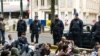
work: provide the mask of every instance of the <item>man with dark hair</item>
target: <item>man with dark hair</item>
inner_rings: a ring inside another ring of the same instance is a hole
[[[35,18],[33,22],[32,22],[30,26],[31,36],[31,42],[34,42],[34,36],[36,38],[36,42],[34,43],[38,43],[39,36],[39,32],[41,28],[41,26],[38,19],[38,16],[35,16]]]
[[[60,42],[63,32],[64,28],[64,24],[63,23],[58,17],[58,15],[55,15],[55,19],[53,23],[52,21],[51,28],[51,34],[53,34],[54,45],[55,45]]]
[[[21,18],[20,18],[17,24],[18,37],[21,37],[21,33],[23,33],[24,31],[24,34],[27,30],[27,25],[25,21]]]
[[[3,45],[5,42],[5,25],[3,21],[4,20],[1,16],[0,18],[0,41]],[[2,39],[2,40],[1,41],[1,39]]]
[[[76,13],[75,16],[75,18],[71,21],[69,30],[70,34],[70,36],[71,38],[69,39],[74,40],[75,44],[76,45],[80,47],[82,45],[82,41],[81,38],[82,40],[81,35],[83,31],[83,21],[82,20],[78,18],[78,13]]]
[[[93,26],[91,31],[91,35],[94,35],[95,38],[95,41],[100,43],[100,16],[98,16],[98,22],[96,22]],[[93,33],[94,31],[94,34]]]
[[[21,50],[20,54],[22,55],[24,51],[25,51],[27,54],[29,49],[28,46],[29,44],[26,37],[25,38],[26,34],[25,33],[21,33],[21,37],[18,38],[18,44],[21,48]]]

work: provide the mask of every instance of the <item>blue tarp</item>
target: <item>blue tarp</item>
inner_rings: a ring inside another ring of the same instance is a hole
[[[46,20],[41,20],[41,24],[42,26],[46,26]]]
[[[33,21],[32,19],[29,19],[28,22],[29,26]]]

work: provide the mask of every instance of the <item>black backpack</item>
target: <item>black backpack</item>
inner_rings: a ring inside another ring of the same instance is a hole
[[[58,31],[60,28],[61,21],[56,22],[54,24],[54,29],[53,27],[54,31]]]
[[[72,23],[72,30],[75,31],[79,31],[80,29],[80,21],[78,20],[74,20]]]

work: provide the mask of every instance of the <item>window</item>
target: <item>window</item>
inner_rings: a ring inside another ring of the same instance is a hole
[[[60,3],[60,6],[64,8],[65,6],[65,1],[67,0],[62,0],[58,3]]]
[[[68,8],[72,8],[73,4],[73,0],[67,0],[67,4]]]
[[[2,0],[5,2],[6,2],[6,0]],[[1,3],[1,0],[0,1]]]
[[[19,0],[13,0],[16,1],[21,1]]]
[[[15,0],[8,0],[12,2],[13,1]]]
[[[38,0],[36,0],[36,4],[38,7]]]
[[[44,0],[41,0],[41,6],[44,6]]]
[[[34,0],[34,4],[37,8],[38,4],[38,0]],[[33,3],[32,2],[32,4],[33,4]]]
[[[38,12],[35,12],[35,16],[38,16]]]
[[[65,13],[63,12],[61,12],[61,18],[64,19],[65,15]]]
[[[58,5],[58,0],[55,0],[55,5]]]
[[[47,5],[51,5],[51,0],[47,0]],[[58,5],[58,0],[55,0],[55,5]]]
[[[47,5],[51,5],[51,0],[47,0]]]

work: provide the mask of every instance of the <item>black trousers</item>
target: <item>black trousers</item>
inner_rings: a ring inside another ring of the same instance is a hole
[[[39,33],[31,33],[31,42],[34,42],[34,36],[36,40],[36,43],[38,43],[39,35]]]
[[[53,37],[54,45],[55,45],[60,42],[62,35],[62,34],[57,33],[53,33]]]
[[[78,34],[74,33],[71,34],[71,37],[74,42],[76,46],[81,47],[82,47],[82,34],[79,32]]]

